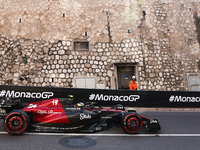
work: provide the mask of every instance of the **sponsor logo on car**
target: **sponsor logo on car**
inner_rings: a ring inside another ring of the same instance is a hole
[[[94,130],[98,131],[102,130],[102,127],[96,127],[96,129]]]
[[[87,114],[80,114],[80,120],[89,119],[91,119],[91,115]]]
[[[150,124],[155,124],[153,123],[157,124],[159,122],[155,119],[150,119]]]
[[[81,110],[81,108],[77,107],[73,108],[66,108],[66,110],[72,110],[73,111],[77,110]]]
[[[47,114],[47,111],[45,110],[38,110],[37,113],[42,115],[43,114]]]
[[[6,108],[11,107],[13,106],[10,105],[0,105],[0,107],[5,107],[3,108],[8,107]]]
[[[181,96],[177,96],[171,95],[169,99],[169,102],[173,102],[186,103],[199,103],[200,101],[200,97],[191,97]]]
[[[107,116],[105,117],[100,117],[103,119],[112,119],[112,117]]]
[[[36,126],[37,129],[52,130],[72,130],[80,128],[84,127],[83,126],[82,124],[81,126],[77,126],[68,128],[62,127],[48,127],[40,126]]]
[[[41,115],[46,114],[61,114],[63,112],[55,112],[52,110],[47,110],[49,111],[45,110],[38,110],[37,113]]]
[[[52,105],[58,105],[58,100],[53,100],[52,103]]]
[[[0,107],[0,114],[5,114],[6,113],[5,109],[1,109]]]
[[[37,104],[28,104],[30,105],[26,108],[36,108],[37,106]]]
[[[53,110],[49,110],[48,113],[49,114],[61,114],[63,112],[54,112]]]
[[[0,91],[0,97],[6,97],[21,98],[36,98],[40,99],[38,98],[46,99],[51,97],[55,94],[52,92],[21,92],[12,90],[12,91],[9,90],[5,91],[7,90],[4,90]]]

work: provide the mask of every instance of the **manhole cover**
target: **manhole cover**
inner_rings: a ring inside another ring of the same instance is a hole
[[[79,148],[83,149],[84,148],[88,148],[93,146],[96,145],[97,142],[94,140],[90,138],[84,137],[66,137],[59,140],[60,145],[70,148],[75,148],[79,149]]]

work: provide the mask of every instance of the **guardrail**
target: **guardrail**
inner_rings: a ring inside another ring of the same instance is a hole
[[[175,107],[182,108],[200,108],[200,92],[188,91],[141,91],[119,90],[86,89],[70,88],[64,88],[42,87],[16,86],[12,86],[0,85],[0,97],[10,97],[18,99],[21,99],[22,103],[30,103],[34,101],[39,101],[47,99],[56,98],[66,98],[70,95],[73,95],[74,99],[74,103],[79,102],[97,102],[104,106],[110,106],[114,104],[121,104],[125,106],[132,107],[150,107],[177,108]]]

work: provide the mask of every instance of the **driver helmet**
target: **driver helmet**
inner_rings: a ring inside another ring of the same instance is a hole
[[[80,102],[78,103],[77,104],[78,107],[84,106],[84,103]]]
[[[131,78],[136,80],[136,77],[135,76],[131,76],[133,77]]]

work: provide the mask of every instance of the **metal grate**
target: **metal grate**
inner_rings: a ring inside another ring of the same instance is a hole
[[[84,88],[95,89],[96,87],[96,85],[95,78],[90,77],[92,78],[84,77],[82,78],[78,78],[75,80],[76,84],[76,88]]]
[[[197,75],[195,76],[189,76],[189,80],[190,86],[195,85],[199,85],[199,79]]]
[[[192,74],[194,75],[189,75],[188,78],[189,79],[190,91],[200,91],[200,81],[198,75],[196,75]]]

